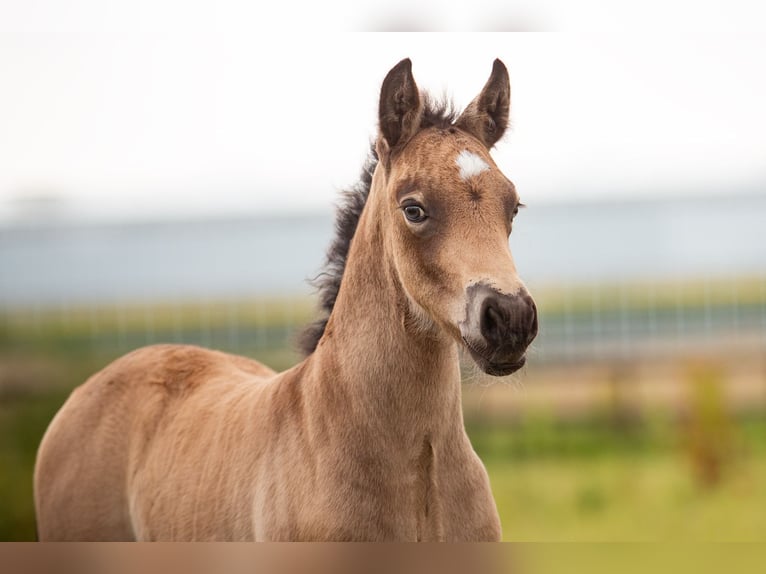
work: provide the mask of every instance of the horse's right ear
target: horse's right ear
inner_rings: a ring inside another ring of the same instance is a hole
[[[489,149],[501,138],[509,123],[510,91],[509,75],[506,67],[501,60],[496,59],[493,64],[492,72],[489,79],[480,93],[468,106],[458,119],[455,125],[473,135],[483,143]]]
[[[412,61],[408,58],[401,61],[389,71],[382,84],[379,107],[379,124],[380,134],[386,149],[377,151],[387,152],[403,145],[416,133],[420,126],[422,113],[422,104],[418,89],[412,74]]]

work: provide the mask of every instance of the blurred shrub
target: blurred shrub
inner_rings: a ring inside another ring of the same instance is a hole
[[[688,382],[689,397],[688,408],[682,428],[684,435],[683,443],[690,459],[692,471],[697,482],[703,487],[709,488],[718,485],[729,467],[735,460],[738,444],[733,421],[727,407],[723,389],[723,376],[718,367],[707,364],[696,364],[689,367]]]

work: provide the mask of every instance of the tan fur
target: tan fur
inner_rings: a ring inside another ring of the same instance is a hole
[[[522,291],[508,247],[507,202],[518,202],[512,186],[492,161],[483,140],[464,130],[431,128],[414,130],[410,111],[395,150],[382,133],[378,148],[383,157],[374,175],[371,192],[352,243],[338,298],[316,352],[288,371],[277,373],[249,359],[189,346],[163,345],[141,349],[122,357],[77,388],[53,420],[40,446],[34,480],[40,540],[500,540],[500,524],[486,471],[470,445],[462,420],[457,325],[465,316],[465,289],[472,281],[487,280],[508,293]],[[399,200],[406,184],[434,209],[430,232],[419,232],[404,220]],[[481,156],[492,168],[470,181],[461,180],[453,160],[464,148]]]

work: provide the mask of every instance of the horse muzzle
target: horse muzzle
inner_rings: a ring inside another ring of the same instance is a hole
[[[515,372],[525,364],[525,353],[528,346],[534,339],[538,331],[538,323],[536,306],[530,295],[524,290],[512,295],[504,294],[485,284],[472,284],[467,291],[466,319],[459,324],[461,337],[472,358],[483,371],[494,376],[503,376]]]

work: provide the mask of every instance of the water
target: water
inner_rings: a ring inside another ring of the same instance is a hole
[[[270,294],[304,294],[312,291],[306,280],[319,272],[332,233],[333,217],[330,211],[311,215],[271,217],[233,217],[229,219],[100,225],[57,222],[0,227],[0,305],[7,307],[19,305],[54,305],[95,302],[243,297]],[[531,204],[518,216],[510,242],[519,271],[529,285],[632,281],[636,279],[671,279],[766,273],[766,195],[742,194],[729,197],[706,197],[614,203],[593,201],[567,204]]]

